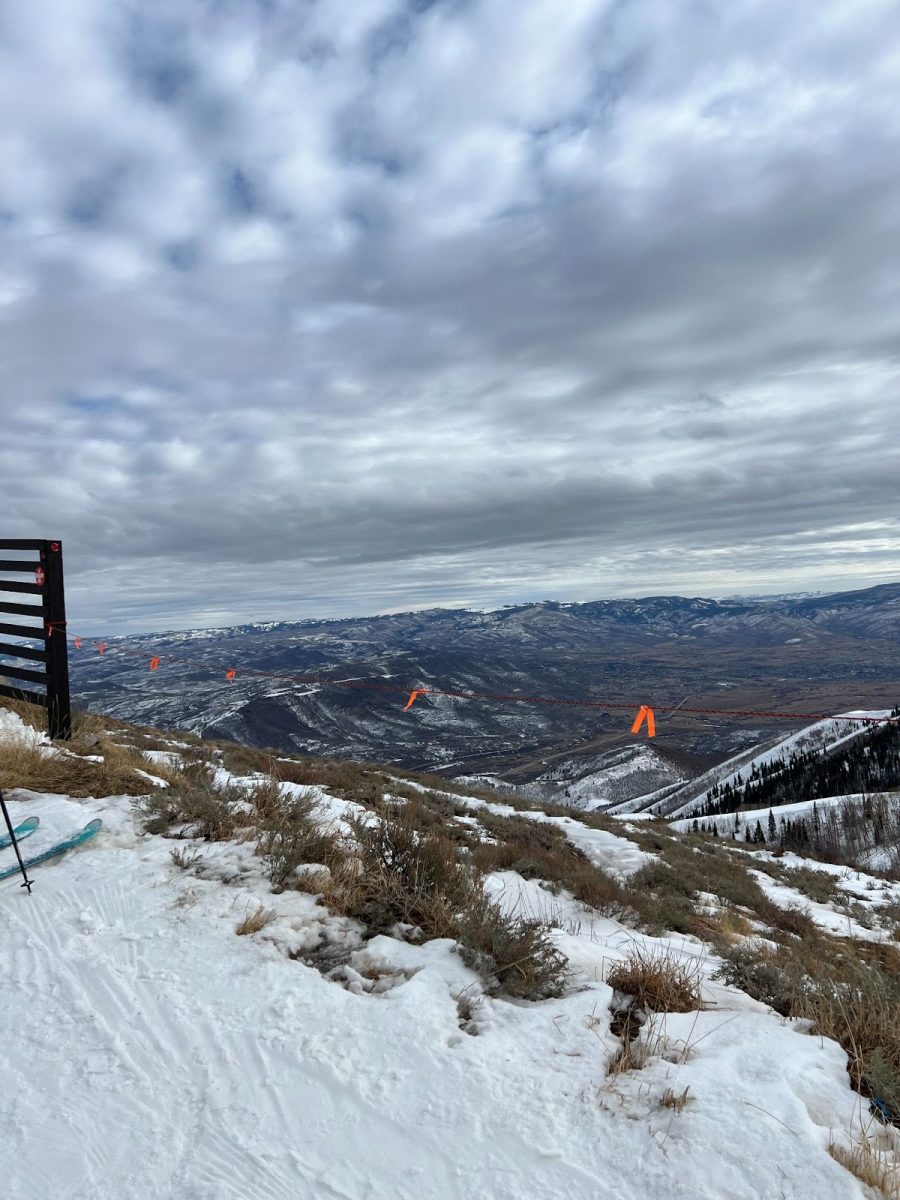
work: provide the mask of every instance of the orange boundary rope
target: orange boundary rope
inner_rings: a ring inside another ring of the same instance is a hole
[[[581,708],[602,711],[638,711],[630,731],[637,734],[646,719],[648,737],[654,737],[656,732],[653,708],[643,704],[579,698],[561,698],[521,694],[432,688],[417,688],[396,684],[381,684],[370,681],[353,679],[343,680],[247,669],[237,670],[167,654],[153,654],[147,668],[156,671],[163,660],[214,674],[221,673],[232,683],[238,674],[254,678],[275,679],[296,684],[326,687],[343,687],[401,694],[408,698],[402,711],[408,711],[419,696],[435,696],[464,700],[477,700],[498,703],[516,703]],[[753,717],[791,721],[817,721],[829,719],[839,719],[873,725],[900,723],[900,717],[875,717],[828,713],[717,709],[679,705],[674,711],[685,714],[726,718]],[[147,657],[147,651],[82,637],[60,630],[67,637],[72,637],[76,650],[88,645],[95,646],[100,654],[108,657],[110,653]]]
[[[516,692],[458,691],[447,688],[410,688],[401,684],[376,683],[366,679],[324,679],[317,676],[302,676],[271,671],[258,671],[251,668],[239,673],[253,678],[266,679],[280,679],[287,683],[315,685],[325,688],[357,688],[372,691],[387,691],[409,697],[402,711],[407,713],[419,696],[444,696],[454,700],[478,700],[492,703],[541,704],[566,708],[588,708],[608,712],[635,712],[635,704],[609,700],[589,700],[551,696],[526,696]],[[796,721],[822,721],[837,718],[866,725],[898,724],[900,719],[895,716],[847,716],[831,713],[790,713],[744,708],[689,708],[680,703],[673,711],[698,716],[719,716],[724,719],[733,716],[759,716],[773,720]],[[67,630],[59,630],[67,637],[72,637],[75,649],[81,649],[85,643],[95,646],[99,654],[114,653],[146,656],[146,651],[69,634]],[[163,660],[215,674],[224,670],[221,666],[181,658],[174,654],[154,654],[150,660],[149,670],[155,671]],[[630,731],[637,734],[646,719],[648,737],[655,737],[656,729],[653,709],[642,703],[637,709],[637,715]],[[229,667],[223,674],[232,683],[239,672]]]

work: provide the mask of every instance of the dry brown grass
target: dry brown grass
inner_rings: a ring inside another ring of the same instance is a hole
[[[750,920],[737,910],[726,908],[713,913],[700,913],[695,916],[693,932],[704,940],[714,942],[724,941],[730,945],[754,936],[756,932]]]
[[[73,709],[71,714],[72,736],[76,739],[84,735],[99,734],[111,729],[120,729],[125,727],[123,722],[91,713],[85,710]],[[4,697],[0,699],[0,706],[17,714],[24,723],[45,734],[48,730],[47,710],[43,707],[31,704],[25,701]]]
[[[671,1087],[667,1088],[662,1095],[659,1102],[661,1107],[673,1110],[676,1112],[682,1112],[689,1102],[689,1093],[690,1089],[688,1085],[681,1094],[676,1094]]]
[[[661,1012],[685,1012],[699,1009],[702,1005],[699,968],[694,963],[685,963],[672,951],[654,953],[636,947],[625,959],[613,966],[607,977],[607,983],[616,990],[631,997],[640,1008]]]
[[[888,1200],[900,1200],[900,1165],[895,1154],[888,1149],[880,1150],[873,1144],[873,1135],[878,1138],[878,1132],[870,1127],[851,1139],[849,1147],[830,1141],[828,1150],[832,1157],[864,1184]]]
[[[27,745],[19,740],[0,739],[0,788],[9,789],[21,788],[33,791],[68,795],[80,798],[119,795],[146,796],[157,790],[154,784],[136,773],[149,765],[142,755],[102,737],[84,752],[102,758],[101,762],[93,761],[61,744],[53,748]]]
[[[250,935],[260,931],[273,921],[275,914],[275,910],[260,905],[254,910],[248,913],[235,929],[236,934],[240,936]]]

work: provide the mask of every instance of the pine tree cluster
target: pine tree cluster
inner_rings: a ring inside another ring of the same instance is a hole
[[[895,795],[884,793],[849,798],[838,804],[820,805],[815,802],[800,814],[786,817],[769,810],[764,831],[762,821],[754,816],[747,819],[740,812],[719,820],[694,818],[691,826],[692,832],[730,839],[761,846],[773,846],[827,862],[862,867],[870,863],[873,852],[877,852],[878,865],[893,877],[900,878],[900,803]]]
[[[742,808],[761,808],[814,800],[826,796],[880,792],[900,787],[900,723],[876,725],[851,742],[836,746],[833,751],[807,751],[753,765],[746,780],[739,772],[733,783],[718,784],[708,791],[698,814],[707,817],[733,813]],[[900,708],[894,708],[892,717],[900,716]]]

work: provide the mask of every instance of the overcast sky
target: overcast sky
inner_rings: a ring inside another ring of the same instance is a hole
[[[900,578],[900,6],[893,0],[192,0],[0,0],[0,537],[63,537],[73,626],[106,632],[453,605],[676,592],[704,595],[863,586]]]

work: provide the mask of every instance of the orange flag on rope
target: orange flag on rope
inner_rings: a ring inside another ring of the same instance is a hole
[[[410,709],[418,696],[427,694],[427,689],[414,689],[411,693],[407,702],[402,711],[406,711]]]
[[[105,653],[106,643],[100,641],[97,645],[98,652],[101,656]]]
[[[651,738],[655,736],[655,720],[652,708],[642,704],[632,725],[631,732],[637,734],[640,730],[645,718],[647,725],[647,735]]]
[[[158,669],[160,660],[159,656],[155,656],[151,658],[149,665],[149,670],[154,671]]]
[[[236,673],[235,669],[230,669],[226,671],[226,678],[228,681],[232,681],[235,679]]]
[[[82,639],[78,636],[74,636],[74,649],[80,649],[82,644]]]

